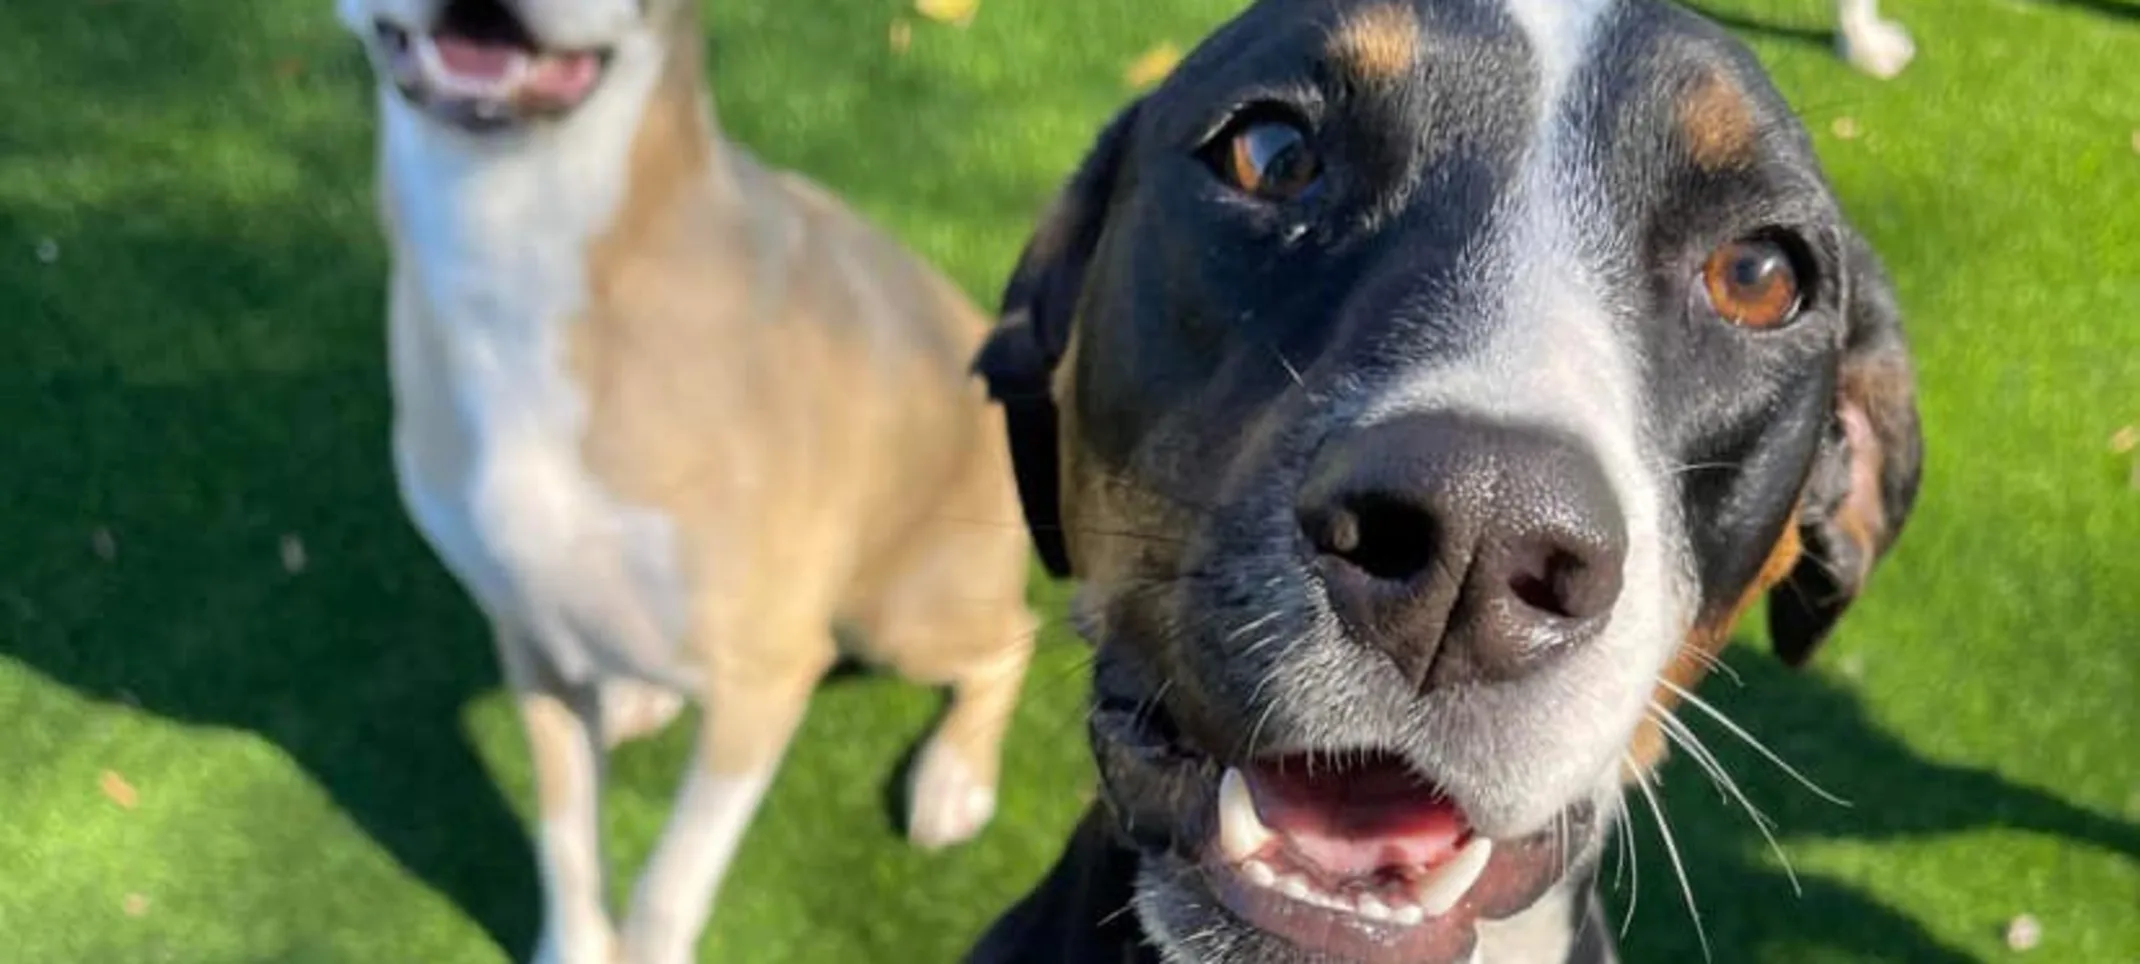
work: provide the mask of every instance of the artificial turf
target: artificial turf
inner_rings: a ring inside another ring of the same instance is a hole
[[[0,502],[0,962],[497,962],[524,955],[537,921],[534,872],[523,838],[529,770],[479,622],[397,511],[389,470],[381,311],[385,260],[371,211],[370,98],[363,68],[322,0],[9,0],[0,6]],[[1791,784],[1710,725],[1700,728],[1771,816],[1803,887],[1798,897],[1754,828],[1681,760],[1667,771],[1665,796],[1717,961],[2005,961],[2005,923],[2025,913],[2041,922],[2033,961],[2140,961],[2140,476],[2112,436],[2140,420],[2140,7],[2125,0],[1885,0],[1919,37],[1921,60],[1890,84],[1855,77],[1828,55],[1826,0],[1709,0],[1757,49],[1808,121],[1848,208],[1887,258],[1912,322],[1930,450],[1923,504],[1894,559],[1812,672],[1787,675],[1753,641],[1730,654],[1744,684],[1712,683],[1715,701],[1853,806],[1836,807]],[[987,301],[1034,216],[1099,125],[1126,97],[1130,64],[1163,42],[1185,48],[1238,4],[1216,0],[986,0],[965,28],[919,19],[899,0],[708,0],[714,86],[731,135],[840,191]],[[1054,620],[1011,740],[1001,816],[979,843],[939,855],[908,850],[888,815],[889,779],[937,705],[933,694],[865,675],[827,686],[729,880],[703,961],[947,961],[1052,858],[1091,784],[1079,720],[1082,651]],[[620,752],[607,800],[613,866],[633,868],[656,833],[688,743],[682,729]],[[1644,817],[1639,896],[1626,944],[1632,961],[1699,960],[1689,916]],[[1036,584],[1036,596],[1059,617],[1061,591]]]

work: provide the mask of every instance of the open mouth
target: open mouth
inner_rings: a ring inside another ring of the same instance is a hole
[[[1571,806],[1549,828],[1526,837],[1497,840],[1476,832],[1459,804],[1390,751],[1283,755],[1225,766],[1187,745],[1158,708],[1147,705],[1124,707],[1103,699],[1093,721],[1104,781],[1118,812],[1146,828],[1138,841],[1151,852],[1153,823],[1171,827],[1160,855],[1184,873],[1168,874],[1180,886],[1201,884],[1233,920],[1314,955],[1366,964],[1417,964],[1465,961],[1475,945],[1477,923],[1513,916],[1535,903],[1568,873],[1570,852],[1588,840],[1593,814],[1587,803]],[[1199,927],[1227,926],[1224,921],[1197,921]]]
[[[373,26],[384,64],[398,90],[414,104],[460,126],[478,129],[504,126],[524,120],[564,115],[586,101],[598,86],[608,66],[611,50],[557,50],[542,45],[519,17],[498,0],[452,0],[429,32],[420,32],[380,19]]]

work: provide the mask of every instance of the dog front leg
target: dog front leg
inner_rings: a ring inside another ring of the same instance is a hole
[[[773,667],[738,661],[716,667],[705,698],[697,745],[669,822],[637,884],[623,928],[624,960],[631,964],[687,964],[695,959],[695,950],[721,884],[821,676],[832,664],[833,650],[827,629],[825,641],[792,648],[789,652],[821,653]]]
[[[557,675],[526,636],[502,629],[497,636],[501,667],[516,698],[530,753],[538,797],[537,855],[545,902],[543,928],[534,959],[537,964],[614,964],[615,938],[603,901],[604,880],[599,837],[599,797],[603,756],[599,725],[601,710],[599,691],[594,685],[569,683]]]

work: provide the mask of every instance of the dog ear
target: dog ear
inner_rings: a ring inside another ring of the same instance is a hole
[[[1060,520],[1058,412],[1052,393],[1052,378],[1068,347],[1088,264],[1100,239],[1137,108],[1133,105],[1106,126],[1086,159],[1046,213],[1024,248],[1003,294],[998,325],[983,344],[973,367],[988,383],[990,395],[1004,406],[1014,470],[1025,517],[1043,564],[1056,577],[1070,576],[1071,564]]]
[[[1769,620],[1774,650],[1788,665],[1797,666],[1808,660],[1867,582],[1874,564],[1892,548],[1916,500],[1921,474],[1923,445],[1911,366],[1893,285],[1871,247],[1853,231],[1844,231],[1846,335],[1834,412],[1799,508],[1800,536],[1805,555],[1769,596]]]

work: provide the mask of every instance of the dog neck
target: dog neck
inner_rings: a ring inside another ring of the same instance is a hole
[[[621,41],[600,87],[568,117],[515,130],[474,133],[440,124],[389,90],[381,93],[382,212],[404,263],[419,274],[419,287],[435,299],[481,275],[521,289],[551,289],[572,278],[581,292],[601,286],[588,274],[601,249],[634,244],[663,213],[689,209],[698,214],[730,207],[732,165],[717,135],[712,97],[707,91],[696,13],[685,6],[674,22],[650,26]],[[550,304],[543,310],[516,313],[534,322],[578,309]]]

